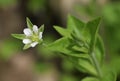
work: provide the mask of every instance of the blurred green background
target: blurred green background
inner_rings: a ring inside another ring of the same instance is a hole
[[[99,16],[103,17],[102,18],[100,33],[104,41],[106,53],[105,64],[106,64],[112,69],[116,71],[118,75],[117,80],[118,81],[120,81],[120,28],[120,1],[118,0],[0,0],[0,81],[79,81],[83,78],[89,74],[84,74],[77,70],[72,63],[71,63],[66,59],[62,58],[59,54],[53,54],[49,52],[42,50],[40,50],[40,46],[23,51],[22,48],[23,46],[22,41],[15,39],[10,35],[13,33],[23,33],[23,29],[26,28],[26,17],[29,17],[33,23],[39,26],[43,24],[45,24],[45,31],[43,37],[45,43],[49,43],[55,40],[60,37],[58,33],[53,29],[53,25],[58,25],[63,27],[67,26],[66,25],[67,14],[71,14],[83,21],[86,22],[90,20]]]

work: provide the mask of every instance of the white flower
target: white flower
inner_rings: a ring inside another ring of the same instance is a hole
[[[23,39],[23,43],[26,45],[30,45],[30,47],[34,47],[40,42],[38,41],[42,41],[42,33],[44,32],[39,32],[39,30],[37,26],[35,25],[33,25],[32,30],[29,28],[25,28],[23,31],[26,37]]]

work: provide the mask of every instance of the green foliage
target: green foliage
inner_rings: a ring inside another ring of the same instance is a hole
[[[116,74],[112,72],[107,72],[107,73],[103,75],[106,76],[107,74],[107,77],[103,77],[102,80],[103,81],[116,81]]]
[[[98,81],[96,80],[100,81],[103,80],[101,81],[109,80],[110,77],[112,79],[110,81],[115,81],[115,76],[111,75],[107,77],[107,76],[105,77],[102,75],[106,74],[102,69],[102,63],[104,59],[104,50],[103,43],[101,39],[101,38],[98,33],[99,27],[99,25],[101,18],[97,18],[93,20],[86,23],[84,23],[78,19],[74,17],[69,15],[68,18],[67,28],[65,29],[58,26],[53,27],[63,36],[63,37],[48,45],[47,48],[49,50],[55,52],[57,52],[66,56],[71,62],[75,64],[75,67],[79,69],[81,71],[85,73],[87,73],[93,76],[93,78],[89,78],[82,80],[85,81],[93,81],[91,80]],[[109,74],[111,74],[111,72],[106,72]],[[94,78],[96,75],[96,79]]]
[[[99,81],[97,78],[93,77],[87,77],[82,80],[83,81]]]
[[[55,30],[58,31],[58,32],[61,36],[68,37],[70,36],[70,31],[61,27],[57,26],[54,26]]]
[[[114,72],[113,72],[109,70],[108,71],[108,67],[107,69],[104,68],[103,72],[104,74],[102,75],[106,77],[103,77],[103,78],[99,80],[98,78],[94,77],[87,77],[82,80],[83,81],[116,81],[116,77],[115,79],[116,75]]]
[[[107,54],[108,52],[107,56],[108,55],[107,57],[109,57],[109,60],[107,58],[107,62],[108,60],[110,64],[110,66],[108,63],[108,66],[115,70],[119,75],[120,73],[120,68],[119,70],[120,64],[119,56],[120,46],[119,44],[120,40],[120,14],[119,16],[120,12],[120,3],[118,0],[117,2],[113,2],[105,3],[105,4],[101,6],[102,5],[98,5],[94,2],[92,2],[86,6],[87,5],[83,6],[84,5],[80,6],[77,6],[76,8],[80,14],[80,16],[87,17],[90,19],[91,18],[94,16],[101,16],[102,14],[103,18],[102,16],[103,21],[102,24],[103,28],[101,28],[102,31],[101,32],[103,35],[104,41],[107,43],[105,43]],[[100,48],[104,50],[102,46]],[[99,53],[98,57],[100,55]],[[103,51],[98,51],[101,52]],[[104,58],[104,55],[103,56]]]

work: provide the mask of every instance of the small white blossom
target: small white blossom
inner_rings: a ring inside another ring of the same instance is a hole
[[[33,34],[31,30],[29,28],[25,28],[23,31],[26,36],[31,36]]]
[[[26,44],[28,44],[32,42],[30,39],[23,39],[23,43]]]
[[[38,32],[38,28],[35,24],[33,27],[33,31],[37,34]]]
[[[23,31],[26,37],[23,39],[23,43],[26,45],[28,45],[29,43],[30,47],[34,47],[40,42],[38,41],[42,41],[42,33],[44,32],[39,32],[39,30],[37,26],[35,25],[34,24],[32,30],[29,28],[25,28]]]
[[[43,38],[42,37],[42,33],[44,32],[39,32],[39,39]]]
[[[33,42],[32,44],[31,42],[31,47],[35,47],[38,43],[39,42]]]

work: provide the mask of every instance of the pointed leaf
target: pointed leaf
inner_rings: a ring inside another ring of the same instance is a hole
[[[81,58],[80,60],[79,58],[78,64],[79,66],[85,69],[85,73],[88,73],[95,76],[98,76],[96,70],[92,64],[91,65],[90,58],[84,59],[86,58]]]
[[[89,56],[89,55],[81,52],[70,49],[68,48],[72,46],[69,46],[73,43],[67,38],[65,37],[60,39],[59,39],[54,42],[51,44],[47,46],[47,49],[51,51],[60,53],[64,55],[75,57],[88,58]]]
[[[64,38],[59,39],[54,42],[53,43],[48,45],[48,49],[55,51],[59,51],[67,47],[68,47],[69,43],[70,43],[68,39],[69,38],[64,37]]]
[[[98,78],[92,77],[87,77],[82,80],[83,81],[101,81],[97,79]]]
[[[70,30],[74,30],[75,27],[79,32],[83,30],[81,29],[83,29],[85,24],[81,21],[73,16],[69,15],[68,17],[67,28]]]
[[[101,79],[94,77],[87,77],[82,80],[83,81],[116,81],[116,76],[114,72],[110,71],[106,71],[104,70],[103,74],[104,72],[104,74],[102,78],[103,79]]]
[[[82,32],[85,26],[85,23],[84,23],[78,19],[73,16],[70,15],[68,16],[67,29],[72,32],[70,33],[74,35],[72,36],[76,36],[79,40],[84,40],[84,35],[83,37]]]
[[[11,34],[12,36],[18,39],[22,39],[21,40],[25,38],[26,36],[23,34]]]
[[[95,47],[97,37],[98,33],[97,35],[98,31],[101,18],[96,18],[98,19],[95,19],[91,21],[88,22],[85,29],[83,30],[86,31],[86,29],[90,31],[89,32],[91,38],[88,39],[92,39],[88,42],[90,42],[90,51],[93,51]]]
[[[32,31],[33,25],[29,18],[27,16],[26,20],[28,28],[30,28]]]
[[[66,29],[58,26],[54,26],[55,29],[60,35],[68,37],[69,35],[70,37],[70,32]]]
[[[111,68],[105,66],[103,69],[103,74],[102,81],[116,81],[116,73],[111,70]],[[107,75],[107,76],[106,77],[106,75]]]

